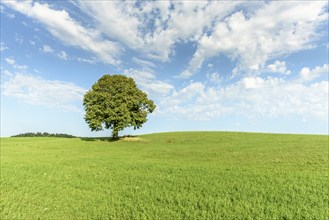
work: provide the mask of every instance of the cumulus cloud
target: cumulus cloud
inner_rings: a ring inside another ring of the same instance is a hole
[[[5,61],[15,69],[20,71],[24,71],[24,70],[28,69],[28,66],[24,65],[20,65],[16,63],[15,59],[11,58],[5,58]]]
[[[3,1],[4,4],[42,23],[52,35],[67,45],[77,47],[90,52],[103,62],[110,64],[117,65],[121,54],[125,49],[132,50],[147,58],[156,59],[163,62],[170,62],[171,57],[175,55],[175,45],[182,43],[191,43],[195,45],[196,49],[186,68],[177,76],[186,79],[198,72],[206,60],[223,54],[233,61],[237,63],[236,72],[255,72],[266,69],[273,72],[285,74],[290,73],[285,68],[285,64],[278,60],[277,63],[268,64],[269,60],[277,59],[282,56],[313,47],[312,43],[318,37],[317,30],[323,22],[327,22],[328,14],[326,8],[329,4],[325,1],[267,1],[263,2],[225,1],[142,1],[138,2],[132,1],[81,1],[74,3],[84,15],[88,15],[89,22],[88,26],[84,25],[73,19],[67,11],[54,9],[50,4],[28,1]],[[134,62],[142,62],[135,58]],[[148,71],[153,68],[149,64]],[[144,68],[148,65],[144,62]]]
[[[252,11],[246,12],[242,11],[238,11],[215,24],[212,33],[203,35],[198,44],[197,49],[189,63],[188,68],[182,72],[181,77],[189,77],[199,70],[205,60],[220,54],[224,54],[234,61],[238,61],[238,68],[242,71],[258,71],[262,69],[268,60],[277,58],[283,55],[289,54],[312,47],[312,43],[317,36],[316,32],[318,27],[322,24],[327,21],[328,15],[325,9],[327,2],[307,1],[309,2],[292,2],[275,1],[266,3]],[[273,65],[268,68],[273,68]]]
[[[140,66],[145,70],[153,72],[151,71],[154,71],[151,69],[156,68],[156,65],[152,62],[145,60],[134,57],[132,59],[134,63],[138,64]]]
[[[9,80],[1,84],[2,95],[15,98],[25,103],[43,106],[51,108],[55,108],[78,112],[82,110],[78,107],[73,103],[77,101],[81,102],[86,89],[83,88],[71,83],[59,81],[54,81],[48,80],[38,77],[26,74],[11,74]]]
[[[5,60],[8,64],[13,65],[17,62],[13,59],[11,58],[5,58]]]
[[[114,39],[118,40],[132,48],[138,48],[140,42],[138,30],[140,23],[138,15],[134,16],[135,13],[138,13],[138,8],[135,8],[135,3],[132,1],[123,2],[111,1],[100,1],[96,2],[88,1],[80,1],[79,3],[81,8],[95,20],[98,24],[102,32]]]
[[[305,67],[301,69],[300,73],[300,77],[302,81],[310,81],[322,75],[323,74],[329,74],[329,68],[328,64],[324,64],[323,66],[317,66],[313,69],[308,68],[310,67]]]
[[[131,77],[136,81],[137,85],[141,87],[143,91],[147,93],[151,96],[156,98],[158,97],[162,97],[168,95],[174,88],[174,86],[166,82],[159,80],[158,81],[153,73],[141,70],[131,69],[127,69],[123,71],[125,76]]]
[[[176,115],[195,120],[209,120],[217,117],[231,115],[240,115],[248,117],[277,117],[289,115],[298,115],[302,117],[310,116],[328,121],[328,93],[329,85],[328,81],[323,81],[307,85],[294,81],[294,82],[272,77],[264,78],[250,76],[243,78],[234,84],[219,88],[212,86],[208,87],[203,83],[198,82],[192,83],[166,97],[160,104],[161,112],[165,114]]]
[[[180,41],[198,41],[200,37],[204,34],[205,29],[210,29],[214,19],[220,19],[231,13],[240,2],[222,2],[219,4],[215,2],[199,1],[180,2],[172,1],[143,1],[138,4],[132,1],[118,2],[114,1],[106,2],[79,1],[80,9],[89,15],[97,23],[97,28],[109,37],[117,40],[126,46],[130,48],[143,51],[148,57],[162,61],[168,61],[170,57],[174,52],[174,44]]]
[[[95,58],[89,58],[79,57],[75,57],[74,59],[80,62],[82,62],[92,64],[96,64],[97,63],[97,59]]]
[[[286,63],[287,62],[283,61],[276,60],[274,63],[267,65],[267,70],[270,72],[274,73],[287,74],[285,75],[291,74],[291,71],[289,70],[287,70]]]
[[[0,13],[4,14],[6,16],[11,19],[15,18],[15,14],[11,13],[10,13],[6,10],[5,9],[1,4],[0,6]]]
[[[260,77],[246,77],[241,80],[240,79],[241,85],[242,85],[247,89],[251,89],[268,87],[272,87],[280,85],[280,81],[281,82],[283,81],[279,78],[270,78],[264,79]]]
[[[102,34],[96,29],[88,28],[84,27],[76,21],[72,19],[68,13],[64,10],[59,11],[52,8],[47,4],[43,4],[38,2],[26,1],[4,1],[3,3],[8,6],[32,18],[45,25],[45,26],[52,35],[66,44],[72,46],[77,47],[90,52],[97,56],[102,62],[116,65],[119,62],[117,58],[121,54],[121,49],[119,45],[112,41],[102,38]]]
[[[1,41],[0,47],[0,51],[3,51],[8,49],[8,47],[2,42]]]
[[[221,82],[220,76],[219,73],[215,72],[211,73],[207,73],[207,75],[206,75],[208,80],[213,83],[218,84]]]
[[[21,46],[23,44],[24,40],[23,36],[19,35],[20,34],[15,33],[15,41],[19,43]]]
[[[41,50],[45,53],[52,53],[55,51],[48,45],[44,45]]]
[[[64,51],[62,51],[57,54],[57,55],[60,59],[67,60],[68,58],[68,56],[66,52]]]
[[[43,46],[40,50],[44,53],[52,54],[57,55],[55,56],[63,60],[68,60],[68,56],[66,52],[64,51],[56,52],[51,46],[47,45],[43,45]]]

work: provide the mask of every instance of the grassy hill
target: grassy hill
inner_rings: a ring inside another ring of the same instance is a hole
[[[0,203],[1,219],[175,219],[328,219],[329,213],[329,172],[328,149],[329,141],[328,136],[306,135],[292,135],[216,132],[183,132],[146,135],[135,138],[128,138],[113,142],[103,139],[87,139],[43,138],[1,138],[1,196]]]

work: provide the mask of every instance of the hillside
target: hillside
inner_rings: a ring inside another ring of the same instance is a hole
[[[0,202],[1,219],[176,219],[242,219],[325,219],[329,216],[328,163],[328,136],[312,135],[293,135],[217,132],[179,132],[145,135],[113,141],[106,139],[54,138],[48,137],[28,138],[1,138],[1,195]]]

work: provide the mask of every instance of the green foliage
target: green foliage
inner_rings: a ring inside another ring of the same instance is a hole
[[[85,119],[92,131],[98,131],[103,129],[103,125],[107,129],[112,129],[112,134],[113,138],[118,138],[118,132],[127,127],[133,126],[135,130],[139,128],[147,121],[147,114],[152,113],[156,106],[153,101],[148,99],[146,93],[140,91],[132,78],[127,77],[120,75],[105,75],[100,78],[84,96],[83,104],[86,110]]]
[[[122,140],[111,142],[106,139],[92,139],[85,141],[77,139],[43,138],[1,138],[1,174],[0,219],[328,219],[329,214],[328,163],[328,136],[306,135],[283,135],[217,132],[189,132],[187,133],[168,133],[138,136],[144,141],[130,142]]]
[[[35,132],[26,132],[28,133],[24,133],[12,136],[10,137],[53,137],[70,138],[76,138],[76,136],[71,135],[67,134],[57,133],[39,132],[33,133]]]

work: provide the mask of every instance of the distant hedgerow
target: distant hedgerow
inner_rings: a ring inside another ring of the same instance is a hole
[[[28,133],[24,133],[12,136],[10,137],[53,137],[70,138],[76,138],[76,136],[71,135],[67,134],[55,133],[39,132],[34,133],[32,132],[26,132]]]

